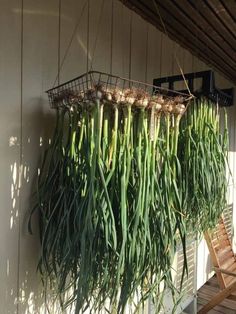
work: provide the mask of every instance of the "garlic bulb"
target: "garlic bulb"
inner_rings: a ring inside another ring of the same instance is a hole
[[[186,109],[185,105],[181,104],[177,104],[175,107],[175,109],[174,113],[179,115],[183,115],[186,110]]]
[[[174,98],[174,102],[177,104],[182,104],[184,101],[184,97],[180,95],[179,95]]]
[[[127,104],[133,105],[135,102],[135,98],[136,96],[134,91],[130,89],[126,90],[124,94],[126,103],[129,103]]]
[[[156,103],[155,108],[156,112],[159,113],[162,109],[162,105],[160,103]]]
[[[171,113],[173,109],[174,101],[172,100],[168,100],[162,104],[162,111],[165,113]]]
[[[119,93],[117,89],[115,89],[112,94],[112,99],[114,102],[118,102],[119,98]]]
[[[125,104],[126,103],[126,99],[125,94],[124,92],[120,91],[120,102],[121,104]]]
[[[139,107],[140,108],[146,108],[148,106],[149,100],[146,98],[142,98],[144,99],[137,99],[135,102],[135,106]]]
[[[155,109],[156,113],[159,113],[162,109],[162,105],[164,102],[163,96],[159,95],[157,96],[153,96],[151,100],[149,102],[149,107],[153,107]]]
[[[145,91],[139,90],[137,91],[137,95],[134,105],[140,108],[146,108],[148,106],[149,100],[148,96],[149,96]]]
[[[109,89],[107,89],[104,93],[104,99],[107,101],[111,102],[112,100],[112,95],[113,91]]]
[[[158,95],[156,96],[155,97],[155,101],[160,104],[163,104],[165,101],[162,95]]]

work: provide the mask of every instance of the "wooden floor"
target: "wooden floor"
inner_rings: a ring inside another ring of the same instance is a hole
[[[215,276],[214,276],[198,290],[198,310],[205,304],[210,301],[213,296],[218,292],[220,291],[219,286],[217,280]],[[213,309],[212,310],[207,313],[209,314],[236,314],[236,301],[227,299],[225,299],[225,300]]]

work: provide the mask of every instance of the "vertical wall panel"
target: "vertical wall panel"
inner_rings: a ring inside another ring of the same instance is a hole
[[[145,73],[147,64],[146,63],[146,51],[147,29],[147,22],[143,20],[139,15],[133,14],[132,27],[132,32],[131,53],[131,77],[132,79],[141,81],[145,82]]]
[[[51,135],[53,122],[53,113],[49,108],[47,97],[45,90],[51,87],[56,77],[57,71],[58,33],[58,0],[43,0],[35,2],[34,0],[24,0],[23,14],[23,57],[22,80],[23,95],[22,110],[22,180],[21,195],[20,218],[20,243],[19,286],[19,313],[35,314],[36,313],[43,313],[45,308],[44,299],[41,293],[42,288],[40,279],[36,271],[40,249],[37,224],[38,218],[36,214],[33,218],[33,236],[29,235],[27,231],[27,222],[29,209],[32,205],[32,196],[36,189],[36,178],[43,151],[48,147],[48,140]]]
[[[183,55],[183,69],[184,73],[187,73],[192,72],[192,60],[193,62],[192,58],[193,59],[191,54],[190,53],[190,52],[185,49],[182,50],[184,50]]]
[[[172,44],[172,48],[171,50],[172,54],[171,59],[170,70],[169,75],[181,74],[180,67],[184,73],[184,49],[181,47],[176,43],[172,41],[171,44]]]
[[[93,70],[96,70],[104,72],[110,72],[110,54],[111,48],[110,44],[111,32],[111,0],[100,0],[98,1],[90,1],[90,15],[89,50],[91,58],[89,65],[89,69],[92,63]]]
[[[89,1],[83,0],[79,1],[75,0],[68,0],[66,1],[62,1],[61,10],[61,36],[60,43],[61,69],[60,78],[62,82],[69,80],[82,74],[86,72],[87,52],[87,25],[88,7],[87,2]],[[89,58],[91,57],[89,53]]]
[[[228,202],[231,208],[232,206],[233,208],[233,219],[232,224],[233,236],[232,243],[234,251],[236,250],[236,239],[235,235],[236,221],[236,183],[235,185],[236,179],[236,172],[235,174],[236,168],[236,118],[235,120],[236,114],[236,99],[234,102],[234,106],[227,109],[228,117],[229,139],[229,163],[231,174],[229,172],[229,181]],[[227,84],[224,79],[217,77],[217,83],[220,87],[220,83],[221,83],[223,87],[232,87],[232,85],[227,85]],[[234,91],[236,92],[236,88]]]
[[[172,75],[173,57],[173,41],[170,40],[166,35],[162,35],[162,44],[161,63],[161,76],[168,76]]]
[[[123,77],[128,77],[129,73],[129,59],[130,37],[130,23],[131,11],[126,8],[120,1],[113,0],[114,7],[113,14],[114,18],[113,23],[113,34],[112,53],[113,65],[112,63],[113,74]]]
[[[153,79],[156,78],[160,77],[160,67],[161,51],[162,45],[161,38],[162,36],[160,32],[155,29],[152,25],[149,25],[148,42],[148,54],[147,75],[147,81],[149,84],[153,84]]]
[[[3,314],[14,314],[17,310],[17,286],[18,264],[18,243],[19,223],[18,219],[19,213],[20,156],[21,131],[20,92],[21,46],[21,0],[6,1],[8,0],[1,1],[0,20],[0,39],[1,43],[0,56],[0,83],[1,105],[0,126],[1,130],[0,135],[0,200],[1,223],[0,228],[1,232],[0,243],[0,300],[1,308],[0,312]]]

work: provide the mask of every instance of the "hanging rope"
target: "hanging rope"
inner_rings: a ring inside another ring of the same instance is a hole
[[[183,51],[183,70],[185,73],[185,66],[186,68],[185,63],[185,58],[186,54],[185,53],[185,48]]]
[[[190,90],[187,82],[185,78],[184,73],[180,64],[180,63],[176,54],[176,52],[174,52],[174,57],[178,66],[182,76],[187,89],[190,96],[193,96]],[[163,27],[163,29],[167,37],[169,38],[169,36],[163,20],[160,13],[159,9],[157,5],[156,0],[152,0],[155,7],[157,13],[160,19],[161,23]]]
[[[160,63],[159,67],[160,71],[160,78],[162,75],[162,54],[163,40],[163,35],[161,32],[161,36],[160,49]]]
[[[146,54],[145,67],[145,83],[147,83],[147,79],[148,65],[148,52],[149,36],[149,24],[147,23],[146,39],[146,49],[145,56]]]
[[[100,12],[99,17],[98,23],[96,29],[97,30],[94,44],[92,52],[91,62],[90,71],[93,69],[93,64],[95,53],[96,48],[99,35],[101,27],[102,17],[104,6],[104,0],[102,2],[102,3]]]
[[[193,67],[192,72],[194,73],[194,77],[192,89],[194,90],[194,85],[196,74],[195,64],[194,60],[195,62],[194,58],[195,58],[193,54],[192,67]],[[198,31],[196,27],[195,32],[194,40],[195,42],[195,46],[197,45]],[[198,14],[199,14],[199,3],[197,3],[197,8],[196,6]]]
[[[90,0],[88,0],[88,4],[87,19],[87,61],[86,70],[88,73],[89,65],[89,45],[90,35],[89,37],[90,33]]]
[[[57,75],[53,84],[53,87],[55,87],[57,83],[59,86],[59,78],[61,70],[64,64],[67,57],[73,41],[75,37],[84,13],[87,6],[87,39],[86,48],[87,52],[86,67],[86,71],[92,70],[94,56],[96,48],[97,42],[98,37],[102,19],[102,14],[104,6],[104,0],[103,0],[100,12],[98,25],[97,26],[97,32],[93,49],[92,51],[93,51],[91,59],[91,65],[89,70],[89,50],[90,44],[89,46],[90,38],[90,0],[85,0],[84,4],[83,4],[81,12],[77,20],[77,22],[74,28],[69,42],[62,59],[60,55],[61,51],[60,42],[59,40],[58,47],[58,70]],[[61,36],[61,0],[58,1],[60,1],[59,10],[59,39]]]
[[[125,58],[124,49],[124,45],[122,45],[122,74],[123,78],[125,75],[124,71],[125,67],[124,63],[125,61],[124,62]],[[121,17],[121,21],[125,20],[124,19],[124,5],[122,2],[122,8]],[[122,25],[123,27],[123,24]]]
[[[172,58],[171,69],[171,75],[174,75],[174,66],[175,60],[176,59]],[[173,51],[177,50],[176,49],[176,44],[173,40]]]
[[[58,65],[57,82],[59,86],[60,82],[60,65],[61,59],[60,61],[61,57],[60,55],[61,53],[61,0],[59,0],[58,18]]]
[[[73,31],[68,45],[63,56],[62,60],[60,62],[60,52],[58,48],[58,61],[59,59],[58,66],[58,72],[56,78],[53,85],[54,88],[56,84],[59,80],[59,76],[62,68],[66,59],[73,41],[75,36],[77,32],[77,30],[79,26],[83,15],[86,7],[88,3],[88,0],[85,0],[85,1],[82,8],[81,12],[79,16],[76,24]],[[59,29],[59,33],[60,35],[60,30],[61,26]],[[59,45],[58,46],[59,48]]]
[[[133,20],[133,13],[131,10],[130,15],[130,29],[129,44],[129,72],[128,76],[130,80],[131,78],[131,69],[132,53],[132,36]]]
[[[110,54],[110,74],[112,74],[113,58],[113,38],[114,34],[113,36],[114,30],[114,0],[112,0],[111,5],[111,36],[110,41],[111,39]]]

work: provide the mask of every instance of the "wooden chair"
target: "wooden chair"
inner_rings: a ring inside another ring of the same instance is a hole
[[[217,227],[214,232],[205,232],[204,236],[208,246],[213,266],[216,273],[217,280],[221,289],[216,295],[212,297],[210,301],[201,308],[198,312],[198,314],[204,314],[209,312],[213,308],[217,305],[221,303],[225,298],[231,299],[236,301],[236,260],[234,252],[233,253],[231,242],[226,229],[223,218],[221,218]]]

